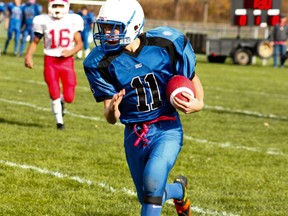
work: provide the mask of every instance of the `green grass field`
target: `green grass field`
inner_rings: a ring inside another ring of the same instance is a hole
[[[50,104],[47,87],[43,80],[43,63],[42,48],[38,46],[38,51],[34,58],[35,68],[31,70],[24,68],[24,59],[10,55],[0,56],[0,215],[41,215],[110,216],[139,215],[140,208],[125,160],[123,148],[123,126],[106,124],[103,115],[103,104],[97,104],[91,94],[82,66],[82,61],[76,61],[78,83],[75,103],[67,105],[67,113],[65,117],[66,131],[57,131],[53,115],[50,110]],[[288,215],[288,176],[287,172],[288,154],[288,65],[283,69],[274,69],[270,60],[266,66],[261,66],[260,61],[251,66],[240,66],[232,65],[229,60],[226,64],[207,64],[205,56],[198,56],[197,73],[202,81],[205,91],[205,107],[201,112],[188,115],[180,114],[185,132],[184,147],[170,175],[169,182],[178,174],[184,174],[190,179],[188,192],[192,202],[193,215],[232,216],[240,215],[261,216]],[[163,216],[177,215],[174,206],[168,202],[163,207]],[[13,47],[13,41],[9,48],[10,54]],[[3,48],[4,37],[0,41]]]

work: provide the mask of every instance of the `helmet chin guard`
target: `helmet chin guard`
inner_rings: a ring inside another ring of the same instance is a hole
[[[103,51],[107,52],[112,51],[118,51],[131,43],[143,32],[144,22],[144,13],[142,8],[140,4],[135,0],[107,0],[101,8],[94,24],[93,33],[94,31],[93,37],[95,45],[100,47]],[[104,26],[106,26],[109,25],[111,30],[109,34],[106,34]],[[120,33],[115,34],[114,30],[116,30]]]
[[[68,14],[70,5],[68,1],[69,0],[49,0],[48,7],[48,9],[49,15],[53,17],[53,18],[60,19],[64,17],[64,15]]]

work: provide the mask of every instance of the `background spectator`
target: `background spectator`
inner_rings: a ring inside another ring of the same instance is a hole
[[[286,42],[288,37],[288,33],[287,18],[286,16],[282,14],[280,18],[280,22],[275,26],[274,27],[272,31],[270,36],[271,44],[272,44],[274,49],[273,58],[273,65],[274,67],[278,67],[279,65],[278,61],[279,59],[283,59],[286,55],[286,48],[287,50]],[[283,67],[284,61],[282,61],[284,60],[280,61],[280,67]]]

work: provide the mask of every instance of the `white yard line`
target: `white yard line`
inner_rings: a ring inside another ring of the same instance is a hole
[[[264,152],[267,154],[272,155],[287,156],[280,150],[276,148],[268,148],[266,149],[254,147],[249,147],[240,145],[233,143],[228,142],[222,143],[214,142],[204,139],[200,139],[189,136],[184,136],[184,139],[193,141],[197,143],[213,145],[223,148],[232,148],[255,152]],[[50,108],[41,107],[36,105],[25,102],[3,99],[5,98],[0,98],[0,102],[2,102],[17,105],[30,107],[38,110],[51,112]],[[94,121],[106,121],[102,118],[98,117],[93,117],[80,114],[73,113],[66,110],[65,114],[69,115],[76,118],[86,119]],[[122,126],[124,126],[122,124],[118,123],[115,125]]]
[[[129,189],[125,188],[120,189],[116,189],[111,186],[110,186],[104,182],[96,182],[96,183],[91,180],[84,179],[78,176],[70,176],[66,174],[64,174],[58,171],[51,171],[45,168],[44,169],[39,167],[24,164],[20,164],[13,162],[8,161],[0,160],[0,164],[6,165],[7,166],[19,168],[29,170],[31,170],[41,174],[45,174],[53,176],[57,178],[73,180],[81,184],[94,185],[96,185],[102,188],[103,188],[109,192],[114,193],[124,193],[130,196],[137,196],[137,194],[133,191]],[[206,215],[219,216],[238,216],[238,215],[230,213],[225,212],[219,212],[217,211],[204,209],[200,207],[194,206],[192,206],[192,211]],[[169,200],[168,203],[170,204],[174,204]]]
[[[216,106],[204,105],[204,108],[208,110],[212,110],[223,111],[230,113],[240,114],[257,117],[263,118],[267,118],[279,120],[288,120],[288,116],[280,116],[275,114],[269,113],[271,114],[263,114],[259,112],[247,110],[235,109],[226,108],[221,106]]]
[[[200,143],[212,145],[217,146],[223,148],[229,148],[240,149],[252,152],[263,152],[269,155],[272,155],[287,156],[277,148],[268,148],[263,149],[255,147],[250,147],[238,145],[234,143],[234,144],[227,142],[223,143],[215,142],[203,139],[199,139],[184,135],[184,139],[190,140],[196,142],[196,143]]]
[[[245,91],[241,90],[233,89],[223,88],[211,86],[205,86],[205,89],[216,91],[225,92],[237,93],[236,94],[241,92],[242,94],[243,92],[247,94],[247,95],[251,95],[251,94],[264,96],[268,98],[271,98],[288,99],[288,96],[286,95],[278,94],[263,92],[256,91],[244,90]]]
[[[0,77],[0,81],[1,79],[3,80],[16,82],[27,83],[34,84],[44,86],[48,85],[43,81],[32,80],[18,79],[17,79],[9,77],[5,76],[7,77]],[[76,88],[79,89],[81,89],[86,91],[88,91],[86,92],[91,91],[89,87],[82,86],[78,86],[77,84]]]

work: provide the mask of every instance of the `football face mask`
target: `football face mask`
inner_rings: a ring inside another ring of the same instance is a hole
[[[99,47],[99,42],[102,50],[106,52],[112,51],[116,51],[120,50],[124,47],[133,42],[143,30],[144,24],[144,14],[142,8],[139,3],[135,0],[107,0],[101,8],[99,12],[98,16],[94,25],[94,34],[93,36],[95,45]],[[109,29],[106,28],[109,27]]]
[[[53,18],[60,19],[64,17],[64,15],[68,14],[69,10],[69,5],[68,0],[50,0],[48,5],[48,9],[49,15],[53,17]]]
[[[124,24],[111,21],[101,21],[99,20],[94,24],[94,32],[99,31],[93,35],[95,45],[98,46],[97,41],[101,42],[100,43],[101,49],[106,52],[109,51],[117,51],[121,49],[121,47],[131,43],[130,39],[129,37],[125,37],[125,29]],[[96,30],[95,29],[96,27],[98,29]]]

